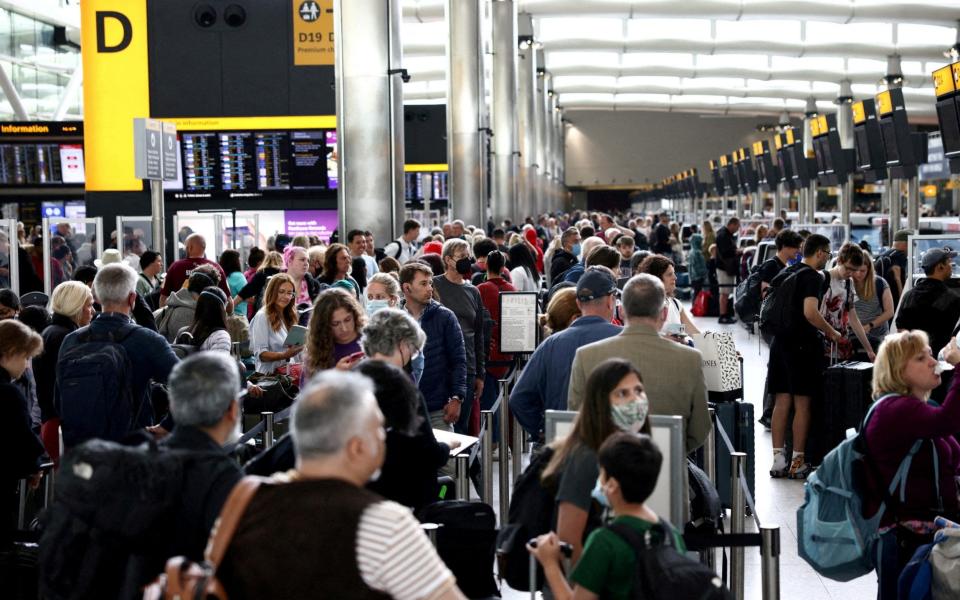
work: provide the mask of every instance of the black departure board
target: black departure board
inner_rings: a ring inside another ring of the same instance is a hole
[[[64,185],[64,180],[60,156],[61,144],[0,144],[0,186],[31,186]]]
[[[448,183],[448,173],[444,172],[415,172],[415,173],[405,173],[405,200],[409,202],[424,200],[424,176],[429,174],[432,178],[432,185],[433,191],[431,196],[432,200],[445,200],[449,199]]]
[[[181,132],[183,180],[183,192],[194,195],[210,196],[238,194],[255,195],[303,191],[336,190],[336,177],[329,174],[329,168],[335,167],[336,135],[332,130],[291,131]]]

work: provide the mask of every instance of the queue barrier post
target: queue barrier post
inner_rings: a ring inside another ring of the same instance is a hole
[[[493,498],[493,444],[494,412],[487,410],[481,411],[481,426],[483,430],[481,457],[481,470],[483,483],[482,496],[482,502],[492,506]]]
[[[498,438],[500,458],[498,470],[499,478],[499,502],[501,527],[507,523],[507,516],[509,509],[509,496],[510,490],[508,449],[510,444],[509,435],[510,418],[508,406],[509,388],[509,379],[499,380],[500,390],[500,402],[499,423],[500,429]]]
[[[455,468],[457,500],[470,501],[470,482],[469,477],[470,455],[466,453],[455,455]]]
[[[511,414],[512,436],[511,459],[513,475],[513,482],[516,482],[520,475],[522,470],[522,462],[524,447],[524,430],[516,419]],[[503,409],[508,409],[505,405]]]
[[[746,453],[734,451],[731,455],[731,534],[742,534],[745,530],[745,516],[746,504],[744,492],[740,484],[740,479],[743,466],[746,462]],[[731,552],[730,590],[735,600],[744,600],[744,547],[732,547]]]
[[[704,463],[705,471],[710,481],[716,486],[716,438],[715,425],[712,425],[707,435],[704,445]],[[701,560],[704,565],[716,571],[716,555],[714,549],[708,548],[701,553]],[[710,423],[715,424],[715,408],[709,408]]]
[[[432,545],[436,548],[437,546],[437,532],[441,525],[436,523],[422,523],[420,526],[422,531],[426,533]]]
[[[274,444],[274,412],[262,412],[261,415],[264,422],[263,441],[263,446],[264,450],[270,449]]]
[[[760,526],[761,542],[762,600],[780,600],[780,529],[778,525],[773,524]]]

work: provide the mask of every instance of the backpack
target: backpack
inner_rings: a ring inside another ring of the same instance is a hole
[[[131,322],[109,333],[94,333],[90,326],[76,333],[78,342],[60,354],[57,364],[57,386],[59,393],[64,444],[69,448],[92,438],[119,441],[129,433],[137,423],[143,400],[132,395],[132,365],[122,342],[140,327]]]
[[[900,299],[896,296],[899,282],[892,272],[893,263],[892,258],[892,254],[898,250],[890,249],[880,254],[874,261],[875,274],[885,280],[894,295],[894,307]]]
[[[785,268],[771,281],[766,294],[761,303],[759,314],[759,321],[760,329],[764,334],[776,336],[791,331],[793,323],[797,277],[797,273],[802,269],[807,267],[801,263],[801,266],[793,266]]]
[[[91,440],[69,450],[65,455],[57,476],[54,501],[45,515],[39,555],[41,597],[56,600],[87,598],[128,598],[137,596],[142,586],[162,569],[169,540],[181,499],[185,452],[160,449],[154,441],[135,447],[102,440]]]
[[[819,468],[809,476],[805,485],[805,501],[797,511],[797,528],[798,554],[821,575],[836,581],[846,582],[869,573],[875,569],[881,519],[899,486],[902,501],[912,460],[924,440],[917,440],[901,463],[876,513],[868,518],[863,516],[863,502],[861,485],[862,471],[869,463],[864,431],[876,406],[893,395],[887,395],[877,400],[867,413],[858,434],[849,437],[828,453]]]
[[[722,524],[722,513],[721,500],[716,486],[704,471],[688,458],[687,465],[689,486],[690,520],[685,527],[685,534],[691,533],[698,534],[714,534],[719,530]]]
[[[171,349],[180,361],[184,360],[191,355],[200,351],[201,347],[195,344],[192,334],[188,331],[182,331],[175,337],[175,343],[170,344]]]
[[[634,551],[637,563],[630,598],[634,600],[724,600],[731,599],[732,595],[725,589],[721,580],[712,569],[681,554],[676,548],[672,527],[662,519],[643,534],[622,523],[612,523],[607,528],[626,542]],[[654,539],[654,533],[660,534]]]
[[[403,249],[400,238],[387,245],[389,246],[396,243],[397,248],[396,252],[389,255],[393,258],[399,261],[400,257],[403,253]],[[383,249],[386,251],[386,248]]]
[[[552,529],[555,500],[555,495],[543,487],[541,480],[543,472],[553,456],[554,449],[546,445],[542,450],[531,457],[530,464],[520,475],[515,482],[508,513],[508,525],[502,527],[497,537],[497,556],[498,572],[511,588],[520,591],[530,591],[530,555],[525,546],[529,540]],[[541,589],[546,581],[542,569],[538,564],[536,579],[536,589]]]
[[[761,305],[761,268],[759,265],[753,267],[750,271],[749,275],[744,279],[740,283],[736,288],[734,294],[734,308],[737,315],[743,323],[749,324],[755,322],[759,317]]]

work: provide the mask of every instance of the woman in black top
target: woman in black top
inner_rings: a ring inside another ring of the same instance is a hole
[[[42,338],[19,321],[8,319],[0,322],[0,455],[3,459],[0,463],[0,547],[11,541],[13,516],[17,508],[17,496],[15,492],[20,479],[29,477],[34,488],[39,482],[39,464],[44,452],[42,442],[32,430],[26,400],[15,381],[21,377],[33,358],[42,350]]]
[[[42,331],[43,352],[33,359],[32,367],[37,385],[37,397],[41,412],[41,434],[47,452],[56,462],[59,458],[59,431],[60,422],[59,413],[54,403],[54,389],[56,377],[56,367],[61,344],[68,334],[90,323],[94,314],[92,293],[88,287],[79,281],[70,281],[62,283],[56,287],[51,295],[50,305],[53,313],[51,324]]]

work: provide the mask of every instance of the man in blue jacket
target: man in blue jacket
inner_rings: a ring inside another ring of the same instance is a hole
[[[459,420],[462,405],[467,392],[467,369],[465,345],[458,319],[452,311],[433,300],[433,272],[426,264],[412,261],[401,268],[400,281],[405,300],[405,308],[419,323],[427,338],[423,351],[424,357],[424,369],[418,385],[425,398],[432,427],[438,429],[453,430],[453,424]]]
[[[611,323],[616,303],[617,284],[612,271],[604,266],[589,267],[577,283],[577,303],[582,316],[578,318],[566,329],[549,337],[539,346],[522,372],[509,400],[510,407],[518,421],[534,439],[542,439],[545,410],[567,410],[567,394],[572,363],[578,347],[620,334],[621,328]]]

